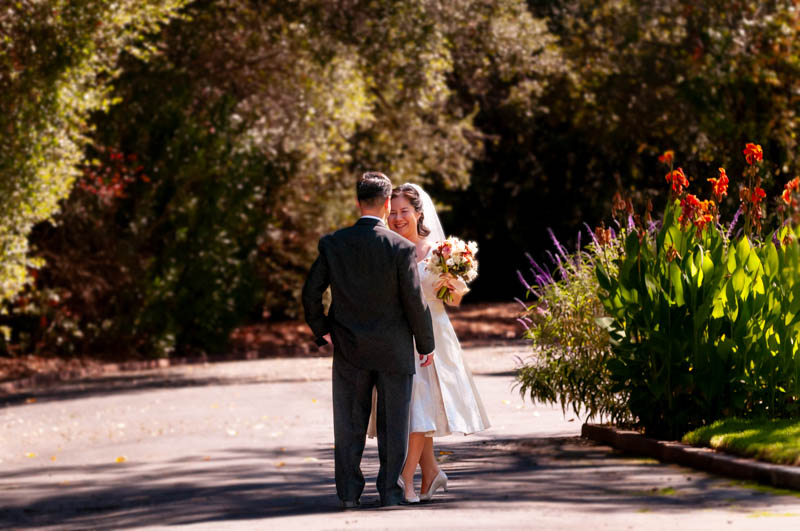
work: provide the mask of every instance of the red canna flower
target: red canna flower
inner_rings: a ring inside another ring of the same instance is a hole
[[[679,217],[679,221],[682,227],[694,220],[696,211],[701,208],[701,203],[696,196],[692,194],[688,194],[685,198],[681,200],[680,205],[682,209],[682,213]]]
[[[766,196],[765,190],[757,186],[754,189],[750,199],[753,204],[757,204],[761,202]]]
[[[717,200],[717,202],[721,202],[723,196],[727,195],[727,189],[729,182],[726,172],[724,168],[719,168],[720,175],[719,178],[709,178],[708,181],[712,183],[713,192]]]
[[[785,189],[797,192],[798,191],[800,191],[800,177],[796,177],[785,184]]]
[[[674,159],[674,151],[672,150],[668,150],[658,157],[659,162],[661,162],[667,165],[673,164],[672,163]]]
[[[673,192],[680,196],[683,191],[689,184],[687,179],[681,167],[677,169],[670,172],[665,176],[667,181],[667,182],[671,183]]]
[[[751,143],[747,143],[745,149],[743,150],[747,163],[752,165],[755,161],[759,161],[759,162],[763,160],[763,152],[761,146],[757,144]]]

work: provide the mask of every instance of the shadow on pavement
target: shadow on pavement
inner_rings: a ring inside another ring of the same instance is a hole
[[[161,389],[173,389],[233,385],[259,385],[281,383],[300,383],[310,381],[308,376],[297,377],[249,376],[243,373],[227,376],[216,375],[205,377],[193,376],[183,372],[166,370],[140,373],[109,375],[55,383],[50,386],[12,394],[0,398],[0,408],[18,406],[34,399],[38,402],[48,402],[79,399],[144,392]],[[516,371],[503,370],[495,372],[482,372],[475,375],[498,377],[512,377],[516,375]]]
[[[168,462],[98,466],[93,469],[64,467],[28,468],[17,471],[10,479],[18,483],[16,500],[0,509],[0,524],[33,528],[56,526],[60,529],[123,528],[237,521],[340,512],[334,488],[332,448],[313,450],[295,448],[279,452],[275,450],[229,449],[222,455],[188,457]],[[747,511],[775,504],[776,496],[734,486],[729,482],[685,469],[627,457],[576,437],[478,440],[437,444],[437,451],[450,480],[450,490],[427,504],[390,510],[440,510],[482,507],[502,510],[523,503],[542,503],[551,508],[592,513],[649,511],[682,512],[719,508]],[[361,500],[369,507],[378,501],[373,481],[377,473],[377,456],[374,446],[367,446],[363,466],[368,485]],[[54,479],[73,472],[97,478],[92,481],[63,486],[63,493],[53,497]],[[355,512],[384,511],[366,508]]]
[[[0,398],[0,408],[21,405],[32,399],[42,402],[68,400],[143,392],[161,389],[178,389],[183,388],[234,385],[250,385],[282,383],[298,383],[310,381],[308,377],[282,378],[237,375],[226,377],[222,376],[194,377],[176,372],[153,372],[155,373],[122,374],[80,379],[75,381],[59,382],[47,387],[11,394]]]

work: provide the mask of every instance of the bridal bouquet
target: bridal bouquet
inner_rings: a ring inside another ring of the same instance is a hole
[[[437,297],[447,302],[451,301],[453,290],[462,295],[467,292],[466,284],[473,281],[477,276],[478,263],[475,257],[478,250],[476,242],[466,242],[453,236],[435,245],[431,257],[427,260],[426,269],[431,272],[439,275],[440,279],[437,283],[438,288]]]

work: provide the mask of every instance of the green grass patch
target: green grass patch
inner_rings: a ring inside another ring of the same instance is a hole
[[[800,419],[780,420],[743,420],[734,418],[722,420],[688,433],[682,438],[682,442],[698,446],[705,446],[735,454],[781,464],[800,465]]]
[[[791,496],[796,498],[800,498],[800,492],[793,490],[774,487],[750,481],[742,480],[729,483],[728,485],[734,487],[745,488],[757,491],[763,493],[776,496]],[[725,500],[734,503],[740,501],[735,499]]]

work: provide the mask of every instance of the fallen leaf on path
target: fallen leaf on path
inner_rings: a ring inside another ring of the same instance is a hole
[[[237,435],[237,431],[232,429],[228,429],[227,432],[228,435],[233,437]]]
[[[210,461],[211,457],[210,456],[206,456],[202,459],[205,461]]]
[[[24,401],[28,404],[31,404],[36,402],[38,400],[35,398],[29,398]]]
[[[281,461],[279,462],[274,465],[278,468],[283,467],[285,466],[285,462]]]
[[[318,400],[316,399],[312,399],[312,403],[314,404],[318,403]]]
[[[286,452],[286,447],[281,447],[280,450],[282,452]]]
[[[30,458],[35,458],[36,456],[36,454],[32,452],[27,452],[26,454],[25,452],[25,457]]]
[[[438,452],[440,456],[443,455],[451,455],[455,452],[449,451],[445,451],[441,450]]]
[[[127,458],[124,456],[120,456],[116,458],[115,462],[118,463],[122,463],[126,462]]]
[[[304,457],[304,462],[318,462],[318,459],[313,457],[306,457],[305,459]]]
[[[51,459],[51,461],[55,462],[57,459],[57,457],[56,456],[52,456]]]
[[[501,402],[505,405],[509,405],[510,403],[510,401],[508,400],[504,400]]]

